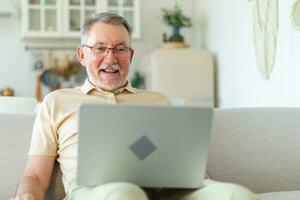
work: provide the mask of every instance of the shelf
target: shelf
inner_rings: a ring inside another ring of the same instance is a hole
[[[189,46],[189,45],[182,42],[167,42],[160,44],[159,47],[162,48],[188,48]]]

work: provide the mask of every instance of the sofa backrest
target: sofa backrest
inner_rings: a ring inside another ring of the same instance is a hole
[[[22,114],[34,114],[36,108],[38,103],[36,99],[32,97],[24,97],[6,96],[0,96],[0,113],[12,113],[17,114],[15,113]]]
[[[30,141],[31,137],[31,133],[34,119],[34,115],[24,114],[6,114],[0,113],[0,178],[0,199],[9,199],[14,195],[18,181],[24,169],[27,158]]]
[[[300,122],[300,108],[237,108],[235,109],[215,109],[214,116],[213,127],[209,152],[208,163],[208,171],[214,180],[235,182],[246,186],[256,192],[269,192],[289,190],[300,190]]]

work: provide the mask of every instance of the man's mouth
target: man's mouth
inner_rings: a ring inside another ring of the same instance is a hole
[[[107,69],[103,69],[99,70],[102,72],[109,73],[118,73],[119,71],[119,69],[114,69],[108,68]]]
[[[118,65],[114,64],[115,65],[109,65],[103,66],[100,68],[100,72],[104,72],[106,74],[115,74],[119,72],[120,71],[120,67]]]

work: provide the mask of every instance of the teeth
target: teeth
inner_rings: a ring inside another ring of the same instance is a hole
[[[106,72],[115,72],[115,70],[106,70]]]
[[[102,66],[104,67],[100,70],[107,73],[116,73],[120,71],[120,69],[118,65],[114,65],[110,66]]]
[[[118,72],[118,70],[110,69],[104,69],[102,70],[109,73],[113,73]]]

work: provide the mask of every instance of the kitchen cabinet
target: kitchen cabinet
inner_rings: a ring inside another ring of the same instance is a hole
[[[61,10],[62,5],[62,1],[58,0],[22,0],[22,35],[25,37],[60,37],[62,33],[61,30],[62,8]]]
[[[97,12],[97,8],[98,6],[97,1],[93,0],[69,0],[65,1],[65,6],[64,11],[66,19],[65,18],[64,29],[64,35],[68,37],[79,37],[80,33],[80,29],[84,23],[87,17],[91,16]]]
[[[80,38],[80,29],[87,18],[95,13],[108,11],[111,12],[116,13],[126,18],[133,28],[133,38],[140,38],[140,9],[139,0],[22,0],[22,34],[24,38]]]
[[[133,28],[133,32],[132,37],[135,38],[140,38],[140,4],[139,6],[140,1],[138,0],[106,0],[104,6],[106,11],[118,14],[122,16],[127,19],[127,20],[132,27]]]

